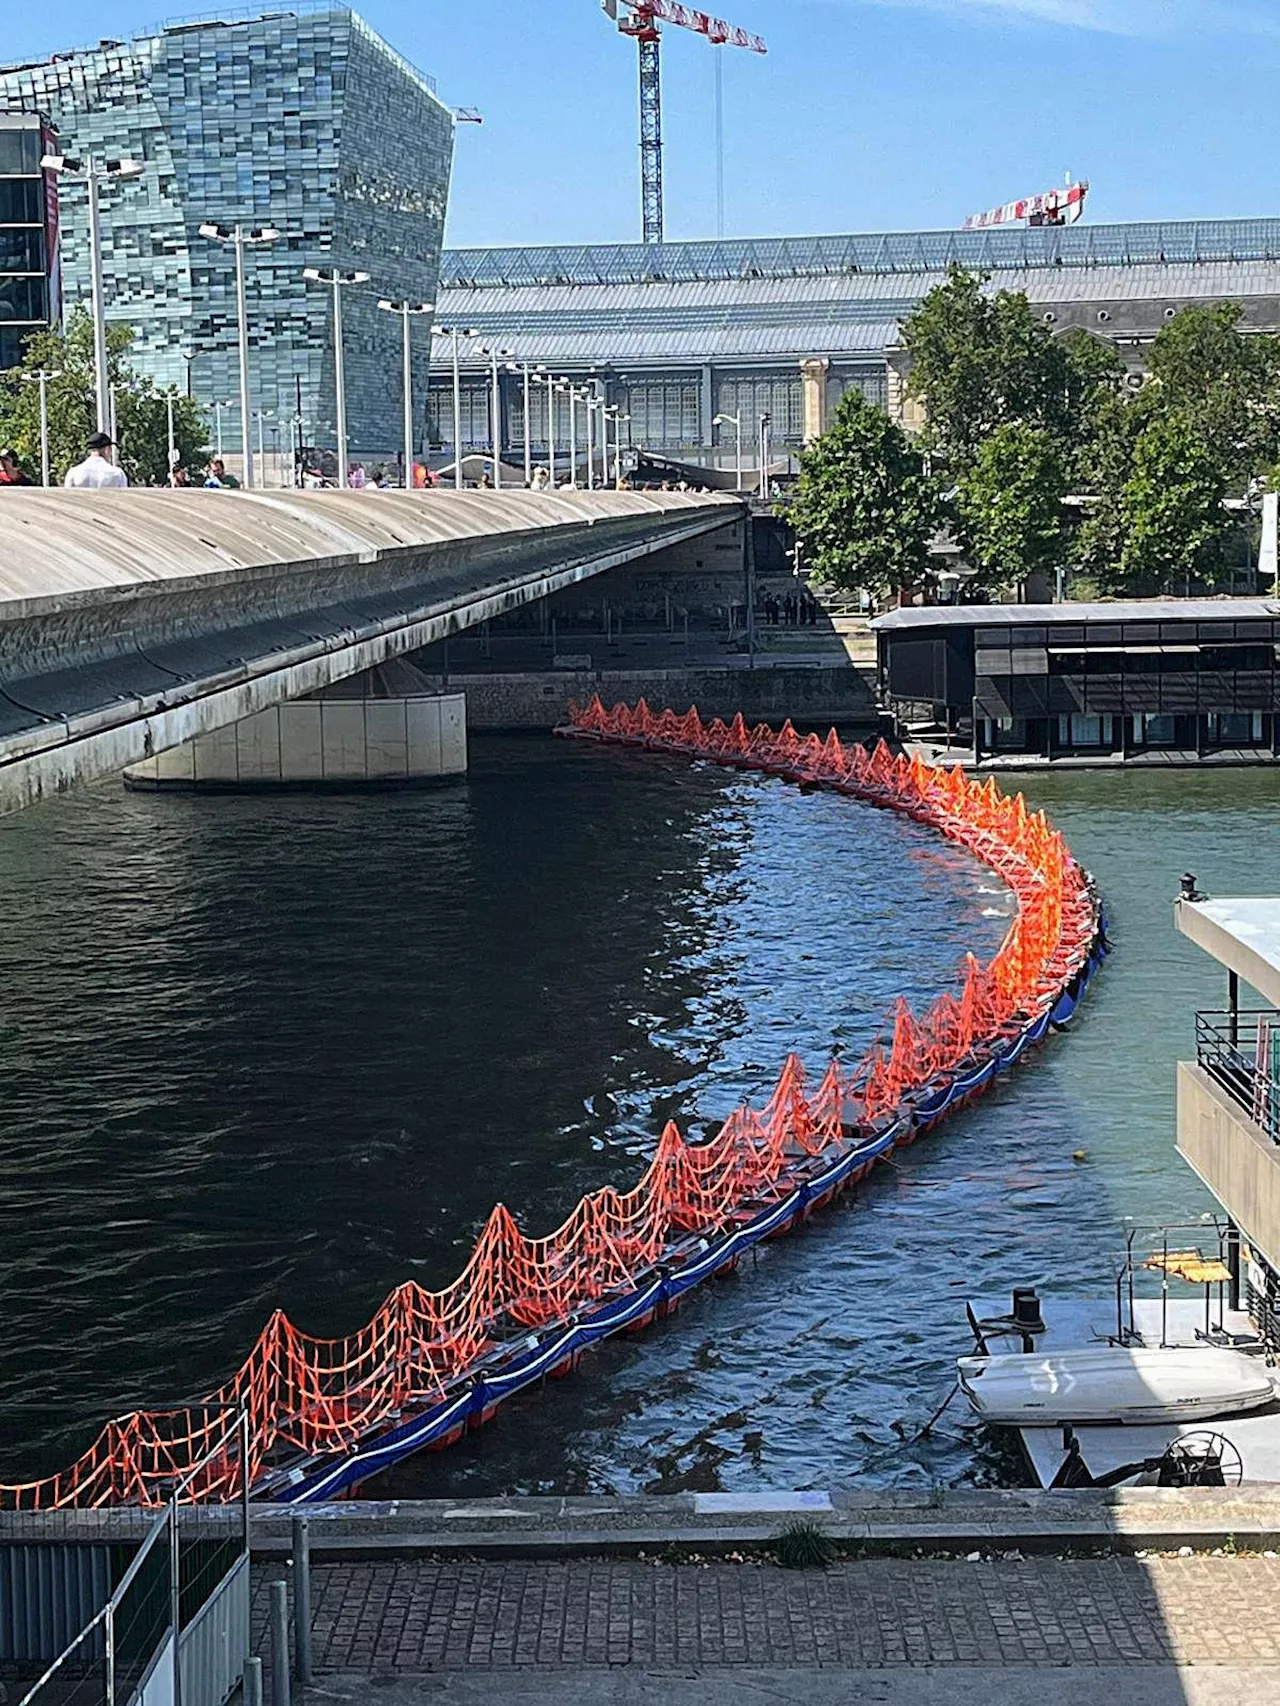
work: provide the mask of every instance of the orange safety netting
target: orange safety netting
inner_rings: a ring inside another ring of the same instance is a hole
[[[833,788],[906,813],[970,850],[996,871],[1017,897],[1018,912],[994,958],[984,966],[968,955],[958,987],[918,1015],[898,1001],[878,1039],[852,1070],[833,1060],[812,1093],[798,1057],[790,1055],[764,1108],[736,1110],[711,1141],[693,1145],[669,1122],[642,1178],[629,1193],[608,1186],[583,1198],[563,1225],[547,1238],[528,1238],[502,1204],[494,1208],[460,1277],[439,1293],[409,1282],[394,1290],[365,1329],[341,1339],[305,1335],[279,1310],[272,1316],[242,1368],[201,1405],[131,1414],[110,1423],[76,1464],[44,1480],[0,1486],[0,1508],[159,1504],[201,1463],[187,1498],[225,1500],[281,1462],[338,1455],[414,1410],[437,1404],[505,1340],[550,1325],[630,1289],[685,1234],[717,1234],[745,1209],[787,1193],[798,1162],[841,1147],[850,1125],[871,1126],[893,1119],[905,1096],[957,1068],[977,1050],[1045,1013],[1086,961],[1096,931],[1096,907],[1085,876],[1045,818],[995,787],[877,746],[874,751],[783,729],[650,711],[644,703],[605,710],[598,699],[574,716],[570,734],[695,755]],[[248,1464],[228,1436],[228,1416],[247,1414]]]

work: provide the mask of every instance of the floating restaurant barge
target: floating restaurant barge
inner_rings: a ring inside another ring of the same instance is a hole
[[[897,811],[935,829],[985,862],[1013,891],[1019,908],[999,950],[986,966],[967,955],[959,985],[918,1016],[900,999],[867,1054],[851,1069],[834,1060],[812,1092],[798,1057],[789,1056],[765,1107],[734,1111],[710,1141],[692,1145],[669,1123],[641,1180],[629,1193],[608,1187],[584,1197],[558,1232],[541,1239],[526,1238],[505,1206],[495,1207],[459,1280],[435,1294],[412,1282],[399,1286],[361,1332],[335,1341],[309,1337],[277,1311],[238,1374],[200,1404],[129,1415],[111,1423],[72,1467],[44,1480],[0,1487],[0,1506],[23,1509],[161,1503],[201,1464],[184,1497],[218,1501],[241,1495],[246,1477],[254,1498],[297,1503],[334,1499],[413,1452],[446,1446],[488,1420],[505,1400],[547,1377],[569,1373],[589,1347],[618,1332],[636,1331],[677,1309],[685,1292],[735,1265],[755,1244],[788,1231],[868,1173],[879,1161],[988,1086],[1052,1029],[1069,1023],[1106,950],[1101,908],[1088,877],[1044,818],[995,786],[888,752],[770,728],[626,706],[606,710],[597,699],[558,733],[575,739],[629,745],[762,772]]]

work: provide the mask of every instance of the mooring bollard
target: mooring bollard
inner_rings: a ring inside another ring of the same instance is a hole
[[[300,1685],[309,1685],[311,1681],[311,1610],[309,1540],[309,1525],[306,1518],[294,1517],[292,1521],[292,1557],[294,1577],[294,1634],[295,1674]]]
[[[263,1683],[262,1660],[257,1656],[250,1656],[246,1659],[243,1683],[243,1696],[244,1706],[264,1706],[263,1697]]]
[[[287,1587],[282,1579],[270,1584],[270,1606],[272,1693],[271,1706],[290,1706],[291,1697],[288,1634],[288,1616]]]

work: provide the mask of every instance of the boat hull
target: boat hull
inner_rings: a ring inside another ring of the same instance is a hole
[[[957,1364],[960,1384],[975,1412],[988,1423],[1022,1428],[1081,1424],[1138,1425],[1208,1420],[1252,1410],[1273,1401],[1277,1393],[1269,1371],[1259,1358],[1207,1347],[1098,1347],[1045,1355],[1035,1353],[961,1357]]]

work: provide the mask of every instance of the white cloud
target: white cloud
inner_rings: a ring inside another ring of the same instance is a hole
[[[1016,17],[1072,28],[1135,36],[1150,36],[1192,32],[1280,33],[1280,20],[1256,11],[1249,0],[868,0],[872,4],[919,9],[924,8],[976,23],[995,23]]]

